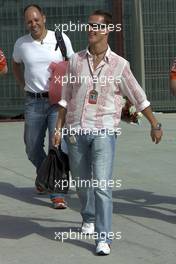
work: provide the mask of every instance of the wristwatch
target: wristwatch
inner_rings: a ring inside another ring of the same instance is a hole
[[[161,130],[162,126],[162,124],[160,123],[156,123],[158,124],[154,127],[151,127],[151,130]]]

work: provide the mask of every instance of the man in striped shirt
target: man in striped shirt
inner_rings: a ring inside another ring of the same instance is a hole
[[[93,233],[96,240],[96,253],[99,255],[106,255],[110,254],[110,245],[113,238],[112,229],[112,172],[116,140],[119,133],[119,123],[121,118],[122,102],[122,97],[125,96],[135,105],[137,111],[141,111],[151,124],[151,135],[153,142],[157,143],[161,140],[162,134],[161,124],[155,118],[150,107],[150,102],[148,101],[144,92],[134,77],[130,69],[129,63],[123,58],[112,52],[108,44],[109,26],[112,25],[112,18],[110,14],[101,10],[97,10],[90,15],[88,25],[88,40],[89,44],[87,49],[77,53],[72,56],[68,67],[67,80],[63,86],[62,94],[62,98],[59,103],[60,107],[53,144],[59,146],[62,135],[65,135],[66,140],[68,147],[71,173],[73,178],[77,181],[77,191],[81,204],[81,213],[83,221],[82,228],[82,232],[88,234]],[[106,187],[101,184],[106,182]],[[65,129],[62,128],[65,123]]]

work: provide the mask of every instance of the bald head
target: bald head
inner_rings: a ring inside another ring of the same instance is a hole
[[[24,10],[24,16],[26,27],[31,34],[32,37],[36,40],[41,40],[42,38],[45,34],[46,30],[45,26],[46,18],[39,6],[31,5],[29,6],[27,6]]]
[[[34,7],[42,14],[40,15],[44,15],[44,13],[42,9],[39,5],[33,4],[31,4],[25,7],[23,13],[24,11],[24,16],[25,14],[25,13],[29,8]]]

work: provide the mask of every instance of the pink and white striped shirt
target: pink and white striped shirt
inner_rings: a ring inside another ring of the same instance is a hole
[[[93,58],[87,49],[76,53],[71,57],[67,73],[67,83],[65,82],[62,89],[62,97],[59,104],[65,108],[67,108],[66,121],[66,126],[67,128],[71,127],[77,129],[81,128],[84,129],[117,129],[121,118],[122,102],[122,97],[126,95],[135,106],[138,111],[142,111],[151,104],[147,99],[145,93],[136,80],[131,71],[128,61],[116,54],[108,47],[108,49],[103,59],[97,67],[96,70],[93,70]],[[89,94],[93,87],[93,83],[96,83],[96,90],[98,94],[97,104],[89,104]],[[89,65],[90,65],[93,75],[98,76],[99,74],[99,79],[93,79],[91,75]]]

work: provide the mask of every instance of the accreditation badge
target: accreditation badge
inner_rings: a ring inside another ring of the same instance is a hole
[[[94,89],[90,91],[89,96],[89,101],[87,101],[91,104],[96,104],[97,103],[98,93],[95,89]]]

